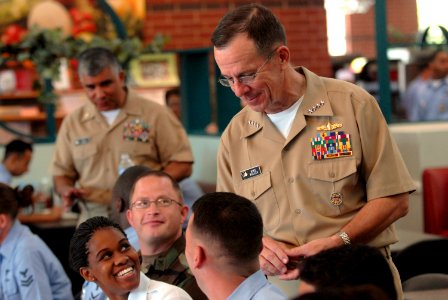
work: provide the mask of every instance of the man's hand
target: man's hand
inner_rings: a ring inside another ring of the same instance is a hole
[[[89,191],[85,189],[81,189],[67,186],[62,190],[60,195],[63,201],[64,207],[65,209],[69,209],[73,204],[74,200],[77,198],[83,198],[89,194],[91,193]]]
[[[269,237],[264,236],[262,242],[263,240],[263,247],[262,251],[259,256],[259,260],[261,268],[265,274],[269,276],[273,276],[283,274],[287,272],[286,264],[288,263],[289,259],[286,253],[287,247],[283,243],[276,241]]]
[[[298,262],[305,257],[311,256],[316,254],[324,250],[344,244],[339,236],[330,236],[332,237],[323,238],[311,241],[301,246],[285,250],[285,252],[288,256],[292,268],[288,268],[287,272],[279,275],[279,279],[284,280],[294,280],[299,278],[299,271],[297,267]]]

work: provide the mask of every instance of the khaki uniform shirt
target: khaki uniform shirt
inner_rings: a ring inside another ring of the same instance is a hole
[[[295,246],[304,244],[312,240],[333,235],[349,222],[368,201],[378,198],[413,191],[415,187],[375,99],[361,88],[346,82],[320,77],[304,68],[297,69],[306,76],[306,90],[303,101],[296,115],[287,140],[275,127],[266,114],[252,111],[248,106],[236,115],[223,133],[218,154],[218,173],[217,190],[234,192],[247,198],[255,203],[263,218],[265,234]],[[379,247],[391,244],[397,241],[393,225],[389,227],[370,242],[371,246]],[[318,151],[319,144],[334,133],[339,139],[335,141],[335,137]],[[323,159],[322,150],[327,151],[328,156]]]
[[[135,165],[144,165],[155,170],[162,170],[170,161],[185,162],[193,162],[193,157],[190,145],[185,130],[175,116],[166,108],[154,102],[146,100],[129,90],[126,101],[113,124],[109,126],[106,120],[91,102],[76,110],[65,118],[58,133],[53,161],[53,176],[66,176],[77,180],[81,188],[90,188],[94,192],[84,200],[106,204],[110,203],[111,190],[118,176],[118,166],[121,154],[128,153],[131,159]]]
[[[183,234],[166,253],[163,253],[156,256],[143,256],[142,271],[148,277],[152,279],[175,285],[185,290],[193,299],[197,300],[208,299],[198,286],[195,278],[190,271],[184,252],[185,252],[185,237]]]

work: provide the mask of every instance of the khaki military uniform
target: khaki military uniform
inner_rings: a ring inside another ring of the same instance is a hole
[[[128,90],[126,102],[111,127],[92,103],[88,103],[75,111],[65,118],[58,133],[53,161],[53,176],[65,176],[77,180],[80,187],[93,189],[93,193],[84,199],[88,202],[110,205],[111,197],[111,190],[118,176],[118,166],[121,153],[128,153],[135,165],[144,165],[156,170],[162,170],[170,161],[185,162],[193,162],[193,156],[185,130],[173,114],[166,108],[154,102],[147,100]]]
[[[218,154],[218,173],[217,190],[234,192],[248,198],[256,204],[263,218],[265,234],[292,245],[302,245],[312,240],[333,235],[349,222],[368,201],[378,198],[413,191],[415,187],[375,99],[362,89],[349,83],[320,77],[304,68],[297,69],[306,76],[306,90],[303,101],[294,119],[289,135],[286,140],[265,114],[252,111],[248,106],[237,114],[223,133]],[[394,243],[397,239],[393,226],[390,226],[368,244],[379,248]]]
[[[142,269],[146,276],[152,279],[175,285],[183,289],[195,300],[208,299],[198,286],[195,278],[190,271],[184,252],[185,252],[185,237],[181,236],[166,253],[163,253],[156,256],[143,256]]]

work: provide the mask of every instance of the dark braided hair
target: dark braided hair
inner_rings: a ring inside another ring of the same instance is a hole
[[[8,185],[0,182],[0,214],[7,214],[13,219],[15,219],[17,215],[20,208],[28,206],[32,204],[32,196],[34,189],[30,184],[20,189],[17,187],[13,189]]]
[[[95,232],[102,229],[109,228],[114,228],[120,231],[126,238],[126,235],[122,228],[119,225],[108,218],[101,216],[97,216],[89,219],[79,225],[72,237],[70,242],[69,251],[69,264],[72,270],[79,272],[80,268],[88,266],[88,244],[92,237]]]

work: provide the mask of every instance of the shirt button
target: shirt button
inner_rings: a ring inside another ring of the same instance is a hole
[[[301,214],[301,209],[296,209],[295,212],[297,214]]]
[[[329,175],[330,178],[334,178],[335,177],[335,173],[334,172],[330,172]]]
[[[294,182],[294,177],[293,179],[292,177],[288,179],[288,183],[290,183],[290,184]]]
[[[253,190],[251,193],[252,198],[253,197],[255,196],[255,192]]]

